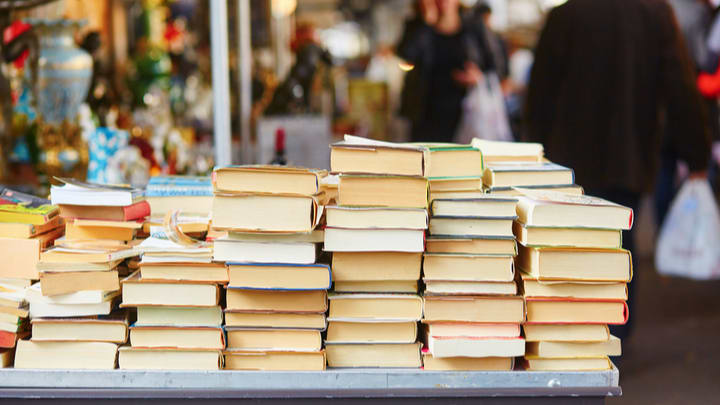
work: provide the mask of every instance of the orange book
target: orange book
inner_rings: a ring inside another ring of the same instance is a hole
[[[626,302],[619,300],[582,299],[560,298],[526,298],[527,319],[526,324],[573,324],[577,323],[588,324],[625,324],[629,316],[629,310]]]

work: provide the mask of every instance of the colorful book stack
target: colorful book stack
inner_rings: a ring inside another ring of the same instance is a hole
[[[326,340],[329,367],[421,367],[420,345],[417,341],[417,323],[422,315],[422,299],[417,295],[425,233],[428,222],[427,209],[426,148],[415,145],[401,145],[346,136],[345,141],[331,146],[331,168],[333,173],[340,173],[337,206],[327,207],[324,249],[333,253],[332,264],[335,291],[330,297],[329,323]]]
[[[527,307],[527,319],[524,329],[527,344],[525,360],[527,370],[601,370],[611,368],[611,363],[607,356],[621,355],[621,341],[609,333],[607,324],[624,324],[628,318],[626,285],[632,278],[631,252],[622,249],[622,230],[629,230],[634,219],[631,209],[591,196],[517,188],[521,194],[517,208],[519,218],[514,227],[515,233],[520,244],[517,264],[521,272],[523,290]]]
[[[50,189],[52,202],[60,207],[60,214],[66,221],[66,238],[56,241],[54,247],[42,253],[37,267],[40,281],[27,290],[33,332],[30,340],[19,341],[15,361],[15,368],[66,368],[115,369],[118,344],[125,342],[127,335],[127,316],[115,309],[115,299],[120,291],[119,276],[128,271],[124,260],[136,256],[133,246],[134,231],[140,226],[134,219],[142,220],[150,211],[142,200],[140,191],[127,187],[105,186],[66,179],[59,179],[66,185]]]
[[[0,269],[0,355],[2,359],[0,366],[11,365],[17,340],[27,336],[29,327],[28,319],[29,309],[23,290],[38,278],[37,265],[41,251],[49,246],[64,233],[63,220],[59,216],[57,207],[50,205],[50,201],[27,195],[3,188],[0,197],[0,255],[3,259],[3,264]]]
[[[181,232],[197,236],[207,232],[209,225],[209,219],[212,209],[213,194],[212,183],[210,177],[194,176],[157,176],[151,178],[145,190],[145,195],[151,209],[151,218],[143,227],[144,232],[149,234],[151,226],[161,225],[165,216],[169,212],[178,210],[183,214],[179,219]]]
[[[275,166],[218,167],[212,175],[215,192],[212,217],[213,228],[228,231],[227,235],[214,241],[214,260],[228,263],[229,281],[226,293],[225,325],[228,342],[225,354],[225,368],[237,370],[324,370],[326,362],[321,335],[326,326],[327,292],[332,283],[329,265],[317,263],[317,243],[322,240],[322,233],[312,232],[322,217],[322,197],[318,183],[326,172]]]
[[[137,320],[130,328],[130,346],[122,346],[119,351],[119,368],[124,369],[175,369],[218,370],[221,365],[221,352],[225,347],[220,300],[220,286],[228,282],[226,266],[212,263],[212,248],[202,243],[189,241],[184,244],[173,240],[183,239],[172,235],[178,234],[171,223],[167,228],[153,227],[151,236],[143,241],[137,248],[142,254],[140,270],[123,280],[122,307],[136,308]]]
[[[431,201],[431,213],[426,252],[423,259],[425,314],[423,322],[425,345],[423,357],[425,370],[512,370],[515,356],[523,356],[526,344],[521,336],[520,324],[524,319],[523,299],[517,295],[513,260],[516,253],[516,246],[512,230],[516,199],[481,195],[471,197],[461,192],[451,197],[436,193]],[[443,180],[451,185],[454,179],[477,178],[477,173],[482,173],[482,159],[477,149],[446,146],[438,151],[431,150],[430,163],[433,172],[444,175]],[[473,171],[465,172],[453,164],[452,153],[458,153],[470,160],[474,155],[475,165],[466,164]],[[435,159],[438,153],[442,159]]]
[[[549,162],[543,158],[543,148],[541,144],[528,143],[498,142],[473,139],[473,146],[477,147],[482,152],[485,165],[482,182],[486,192],[498,195],[517,196],[518,192],[512,187],[523,187],[535,189],[544,189],[575,194],[583,194],[583,189],[574,183],[574,174],[571,169]]]

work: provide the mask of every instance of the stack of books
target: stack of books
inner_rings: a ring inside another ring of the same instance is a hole
[[[594,197],[518,188],[521,194],[517,208],[518,219],[513,228],[520,244],[517,263],[522,279],[522,290],[526,300],[527,320],[524,329],[527,344],[525,360],[527,370],[603,370],[612,367],[608,356],[621,355],[621,341],[609,333],[607,324],[625,324],[628,316],[626,285],[632,278],[632,261],[630,252],[622,249],[622,230],[628,230],[632,226],[633,214],[631,209]]]
[[[200,236],[209,230],[209,218],[212,210],[213,192],[211,178],[200,176],[157,176],[151,178],[145,190],[145,196],[151,210],[151,217],[143,226],[144,233],[150,234],[150,227],[161,225],[165,216],[169,212],[177,210],[181,211],[180,222],[180,228],[183,233]]]
[[[429,179],[430,200],[454,198],[474,198],[483,196],[483,157],[479,149],[471,145],[447,144],[425,144],[429,150],[426,172]]]
[[[517,200],[513,198],[482,195],[471,197],[460,194],[451,197],[444,196],[430,200],[431,213],[426,250],[423,259],[423,270],[425,313],[423,322],[425,346],[423,357],[425,370],[512,370],[515,357],[525,355],[525,342],[521,336],[520,325],[524,318],[523,298],[517,295],[514,262],[516,247],[512,226],[516,216],[515,208]],[[477,155],[471,174],[453,170],[452,159],[437,162],[431,152],[430,165],[439,173],[452,174],[457,178],[465,178],[482,171],[482,159]],[[444,150],[451,151],[455,150],[449,146]]]
[[[417,341],[417,323],[422,315],[422,299],[417,295],[425,233],[428,224],[426,162],[427,148],[416,145],[401,145],[346,136],[345,141],[331,146],[331,171],[340,174],[337,202],[337,206],[327,207],[324,250],[333,253],[332,264],[335,291],[330,297],[329,321],[326,342],[328,365],[332,367],[421,367],[420,345]]]
[[[220,369],[225,340],[222,324],[222,311],[219,305],[221,286],[228,282],[226,265],[212,263],[212,248],[201,242],[183,244],[172,240],[172,233],[176,232],[171,225],[167,228],[153,227],[151,235],[136,248],[142,253],[139,270],[123,280],[122,307],[135,308],[137,312],[137,320],[130,328],[130,346],[122,346],[119,351],[119,369],[178,369],[215,370]]]
[[[23,290],[38,278],[37,265],[42,250],[53,244],[56,239],[62,236],[64,232],[63,221],[56,206],[50,205],[50,201],[27,195],[4,188],[0,194],[0,255],[3,259],[3,264],[0,269],[0,355],[2,359],[0,366],[11,365],[17,340],[27,336],[29,327],[28,319],[29,309]]]
[[[541,144],[487,141],[478,139],[474,139],[472,144],[482,152],[485,167],[482,178],[484,190],[488,193],[510,196],[517,196],[518,194],[513,187],[523,187],[535,189],[544,189],[575,194],[583,194],[582,188],[574,183],[574,172],[570,169],[550,162],[543,158],[544,151]]]
[[[132,220],[143,220],[149,210],[139,191],[128,187],[99,185],[61,178],[64,185],[51,187],[52,204],[58,205],[66,223],[66,238],[56,241],[54,247],[42,253],[37,268],[40,281],[26,291],[32,325],[32,336],[30,340],[19,341],[15,361],[15,368],[72,368],[115,369],[118,344],[125,342],[127,335],[127,315],[115,309],[115,299],[120,291],[119,277],[127,271],[126,259],[137,256],[133,246],[134,233],[140,223]]]
[[[213,174],[215,193],[212,216],[212,227],[228,233],[214,241],[214,260],[227,263],[229,274],[229,282],[226,292],[225,326],[228,341],[224,368],[238,370],[324,370],[326,362],[321,335],[326,326],[327,292],[331,285],[331,273],[328,265],[318,263],[318,243],[322,241],[322,232],[313,231],[322,218],[323,196],[320,190],[320,181],[327,172],[276,166],[219,167]]]

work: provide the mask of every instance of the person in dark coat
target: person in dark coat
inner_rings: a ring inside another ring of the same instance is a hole
[[[419,0],[415,18],[407,22],[400,42],[397,48],[397,55],[413,67],[406,76],[401,99],[400,114],[411,122],[411,141],[416,142],[451,142],[454,136],[462,116],[462,102],[468,90],[480,81],[483,72],[494,70],[494,64],[487,42],[484,29],[476,20],[461,18],[459,0]]]
[[[641,194],[650,190],[657,169],[663,133],[670,137],[669,141],[682,159],[688,162],[691,172],[702,173],[707,167],[710,144],[709,129],[703,103],[695,85],[694,74],[671,8],[664,0],[570,0],[549,13],[538,43],[529,85],[525,111],[524,140],[543,143],[547,158],[575,169],[577,183],[585,187],[587,194],[599,196],[631,208],[637,213]],[[616,328],[613,332],[620,338],[628,337],[631,324],[624,328]],[[632,250],[634,244],[631,233],[623,237],[624,248]],[[632,321],[633,291],[639,277],[635,277],[629,292]],[[660,117],[664,117],[665,131],[661,132]]]

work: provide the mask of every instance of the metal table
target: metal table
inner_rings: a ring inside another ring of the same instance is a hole
[[[491,403],[532,403],[563,404],[567,403],[602,404],[606,396],[617,396],[621,394],[618,369],[605,371],[585,372],[432,372],[415,369],[333,369],[322,372],[197,371],[150,371],[30,370],[0,369],[0,402],[6,404],[25,399],[36,399],[35,404],[52,400],[56,404],[80,399],[93,404],[104,402],[121,403],[193,403],[213,399],[213,403],[233,403],[243,400],[253,403],[277,403],[292,400],[296,403],[320,403],[342,398],[343,404],[372,401],[376,403]]]

